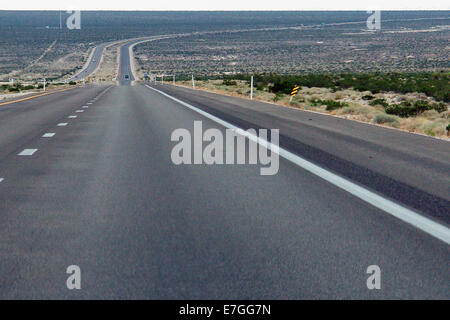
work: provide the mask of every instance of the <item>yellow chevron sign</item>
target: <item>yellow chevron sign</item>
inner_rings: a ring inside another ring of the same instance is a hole
[[[296,95],[300,89],[300,87],[296,85],[291,92],[291,95],[292,97]]]

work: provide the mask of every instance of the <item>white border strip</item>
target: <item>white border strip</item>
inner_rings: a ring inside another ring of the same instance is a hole
[[[348,192],[366,202],[419,229],[450,245],[450,229],[419,214],[358,185],[350,181],[324,169],[285,149],[272,144],[268,142],[263,142],[257,137],[250,134],[246,131],[204,111],[152,87],[145,85],[145,86],[190,109],[229,129],[235,130],[243,135],[276,153],[287,160],[320,177],[330,183]]]

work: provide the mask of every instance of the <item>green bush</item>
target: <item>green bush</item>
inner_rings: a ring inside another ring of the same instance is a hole
[[[331,111],[337,109],[347,106],[347,104],[346,103],[342,103],[337,101],[330,100],[326,100],[322,102],[327,106],[326,109],[327,111]]]
[[[369,102],[369,105],[373,106],[380,105],[384,107],[385,108],[389,106],[389,104],[384,100],[386,99],[379,99],[379,98]]]
[[[265,88],[265,86],[263,82],[257,82],[255,85],[256,90],[258,90],[263,91]]]
[[[344,107],[348,105],[346,103],[342,103],[338,101],[330,100],[313,99],[311,100],[310,101],[311,105],[314,106],[326,105],[326,110],[329,111],[335,110]]]
[[[438,113],[444,112],[448,110],[448,108],[445,104],[441,102],[442,103],[434,104],[433,103],[432,108],[438,112],[440,112]]]
[[[401,117],[406,117],[413,116],[418,114],[417,110],[412,106],[407,104],[401,104],[389,105],[389,106],[385,108],[386,113],[389,114],[393,115],[397,115]]]
[[[390,105],[385,108],[386,113],[389,114],[397,115],[401,117],[407,117],[416,116],[421,113],[425,111],[433,109],[434,108],[430,105],[429,105],[427,101],[421,100],[419,100],[414,102],[414,104],[408,101],[403,102],[399,104]]]
[[[282,93],[278,92],[273,99],[274,102],[276,102],[282,99],[283,95]]]
[[[234,80],[226,79],[224,79],[222,83],[223,85],[230,86],[236,86],[237,84],[238,83]]]
[[[379,124],[389,123],[393,124],[398,123],[398,121],[396,117],[391,115],[385,114],[378,114],[374,117],[373,122]]]

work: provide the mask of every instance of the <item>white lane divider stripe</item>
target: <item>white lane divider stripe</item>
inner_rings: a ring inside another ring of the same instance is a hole
[[[255,136],[250,134],[246,131],[204,111],[165,93],[159,90],[146,85],[150,89],[155,91],[180,104],[198,113],[227,128],[236,130],[241,134],[269,149],[273,152],[277,151],[280,156],[327,181],[332,184],[348,192],[366,202],[419,229],[450,245],[450,229],[445,226],[440,224],[396,203],[377,194],[350,181],[324,169],[289,151],[281,147],[272,145],[270,142],[262,141]]]
[[[4,181],[4,178],[0,178],[0,182]]]
[[[82,108],[86,109],[90,107],[87,106],[83,106]]]
[[[45,138],[49,138],[55,136],[55,133],[46,133],[41,137]]]
[[[67,123],[60,123],[56,126],[66,126],[69,124]]]
[[[24,150],[17,155],[21,156],[31,156],[39,149],[24,149]]]
[[[81,113],[85,111],[83,110],[76,110],[77,113]]]
[[[74,119],[78,117],[76,116],[72,115],[67,117],[70,119]]]

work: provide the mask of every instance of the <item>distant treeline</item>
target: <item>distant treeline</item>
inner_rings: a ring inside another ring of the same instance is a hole
[[[450,102],[450,72],[446,71],[440,72],[425,72],[403,73],[392,72],[386,73],[368,73],[360,74],[352,73],[330,74],[312,74],[290,75],[268,74],[254,74],[254,84],[256,88],[262,90],[267,87],[270,92],[289,94],[295,85],[310,87],[322,87],[329,88],[335,91],[343,89],[352,88],[359,91],[370,91],[373,93],[392,91],[400,93],[405,93],[418,92],[434,98],[439,101]],[[228,75],[223,77],[224,80],[243,80],[250,81],[250,75]]]

